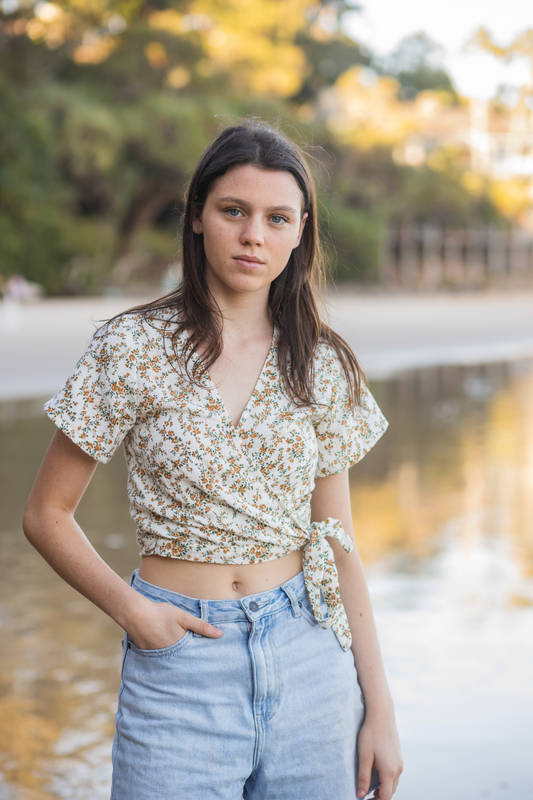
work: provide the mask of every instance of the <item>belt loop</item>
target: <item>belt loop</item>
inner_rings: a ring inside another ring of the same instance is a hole
[[[209,601],[205,600],[200,600],[200,618],[204,621],[209,621]],[[194,632],[194,637],[202,637],[202,634]]]
[[[287,596],[290,602],[292,611],[293,617],[297,618],[301,616],[301,607],[296,595],[293,589],[288,585],[286,585],[281,587]]]

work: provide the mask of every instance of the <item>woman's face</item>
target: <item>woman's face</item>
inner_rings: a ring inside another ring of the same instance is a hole
[[[302,214],[303,197],[294,177],[289,172],[263,170],[251,165],[237,166],[226,173],[213,184],[200,215],[192,221],[195,234],[203,234],[206,262],[206,277],[211,293],[228,297],[251,293],[268,294],[270,284],[284,269],[294,248],[299,244],[307,214]]]

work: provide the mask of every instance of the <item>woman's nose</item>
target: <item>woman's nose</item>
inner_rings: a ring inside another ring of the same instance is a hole
[[[241,243],[254,244],[262,244],[264,241],[264,233],[262,221],[255,218],[246,219],[241,232]]]

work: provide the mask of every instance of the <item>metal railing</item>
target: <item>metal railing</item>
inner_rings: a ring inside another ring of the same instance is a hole
[[[394,228],[388,231],[383,246],[380,269],[381,281],[385,286],[433,291],[440,289],[533,288],[533,235],[527,231],[519,230],[504,231],[491,228],[479,229],[453,230],[431,226]]]

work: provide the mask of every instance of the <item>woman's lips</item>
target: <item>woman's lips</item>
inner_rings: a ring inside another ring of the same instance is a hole
[[[249,259],[245,257],[241,256],[237,256],[232,259],[240,266],[246,269],[252,270],[257,268],[261,266],[264,262],[257,260]]]

